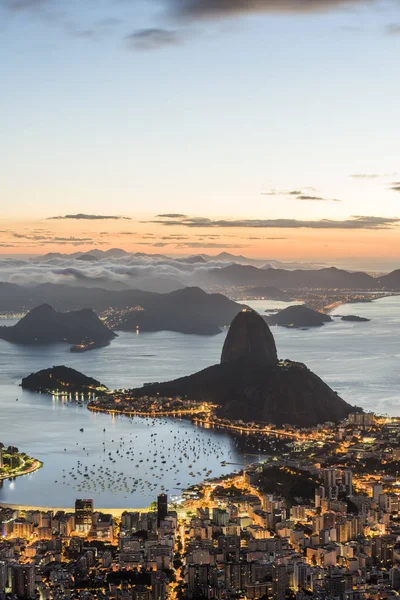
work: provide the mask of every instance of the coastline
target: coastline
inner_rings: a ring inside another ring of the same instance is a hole
[[[135,416],[155,419],[168,418],[188,419],[194,425],[203,427],[206,429],[224,429],[233,432],[238,432],[242,434],[260,434],[269,437],[302,440],[307,438],[306,434],[295,429],[291,430],[287,430],[261,422],[245,423],[232,420],[228,422],[226,419],[220,419],[214,416],[209,412],[206,418],[204,404],[196,408],[186,410],[164,411],[155,412],[147,411],[137,411],[126,408],[103,407],[98,405],[88,404],[87,409],[94,412],[99,412],[112,415],[115,414],[131,417]]]
[[[376,293],[376,295],[371,297],[372,298],[358,299],[352,301],[349,299],[338,300],[334,302],[323,307],[322,312],[325,314],[329,314],[341,306],[346,305],[370,303],[386,298],[400,295],[399,293],[393,292],[389,292],[387,293]]]
[[[0,508],[8,508],[13,510],[26,511],[39,511],[44,512],[53,511],[54,513],[59,512],[70,512],[75,513],[75,507],[62,507],[42,506],[32,505],[18,504],[6,503],[0,502]],[[152,509],[150,507],[140,508],[132,508],[127,507],[123,508],[98,508],[98,512],[109,514],[116,518],[121,518],[122,513],[127,511],[138,512],[148,512]]]
[[[13,474],[8,473],[5,475],[0,475],[0,481],[3,481],[9,479],[14,479],[17,477],[21,477],[32,473],[38,470],[43,467],[43,462],[36,459],[33,459],[34,461],[33,465],[28,469],[24,470],[24,471]]]

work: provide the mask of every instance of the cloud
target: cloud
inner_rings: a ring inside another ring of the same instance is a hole
[[[212,242],[184,242],[177,245],[178,248],[193,248],[191,249],[200,248],[227,248],[231,249],[240,248],[245,248],[249,245],[237,244],[216,243]]]
[[[290,190],[276,190],[274,189],[263,192],[261,192],[262,195],[271,196],[292,196],[301,201],[309,201],[332,202],[341,202],[337,199],[325,198],[321,196],[310,195],[309,192],[311,191],[316,192],[317,190],[311,187],[307,187],[302,189],[301,188]]]
[[[400,192],[400,181],[398,182],[393,182],[391,189],[390,187],[391,191]]]
[[[143,50],[154,50],[162,47],[179,45],[183,40],[180,33],[178,31],[160,28],[149,28],[145,29],[137,30],[126,37],[129,46],[134,49]]]
[[[388,25],[387,24],[385,31],[387,35],[394,36],[399,36],[400,34],[400,23],[392,23]]]
[[[76,220],[131,220],[131,217],[112,215],[97,215],[78,213],[80,214],[73,214],[62,216],[48,217],[48,220],[61,220],[65,219]]]
[[[188,236],[178,235],[171,235],[167,236],[162,236],[161,240],[165,240],[178,241],[188,239]]]
[[[73,253],[59,256],[42,256],[35,259],[22,259],[18,264],[13,260],[0,259],[0,280],[22,284],[32,284],[36,285],[47,282],[74,285],[92,285],[109,289],[115,289],[115,284],[121,284],[130,288],[164,292],[190,285],[202,285],[206,280],[210,269],[225,267],[227,263],[213,259],[207,260],[207,264],[201,263],[192,264],[169,257],[161,257],[156,254],[128,254],[118,258],[112,257],[105,257],[100,261],[86,263],[79,260],[79,268],[76,259],[80,254]],[[150,243],[153,251],[163,246]],[[8,248],[12,249],[15,244],[4,244],[6,253]],[[203,243],[198,247],[207,248]]]
[[[254,13],[266,13],[270,12],[281,13],[300,13],[325,12],[331,10],[353,6],[361,6],[373,4],[373,0],[244,0],[169,0],[168,4],[174,14],[185,17],[196,18],[217,18]]]
[[[375,179],[380,177],[380,175],[379,174],[357,173],[355,174],[351,174],[350,177],[356,179]]]
[[[364,180],[372,180],[376,179],[383,178],[393,177],[397,175],[397,173],[378,173],[380,174],[374,173],[354,173],[356,174],[352,174],[348,177],[355,179]]]
[[[171,244],[171,242],[136,242],[139,244],[137,245],[146,246],[154,247],[163,248]]]
[[[172,219],[181,218],[185,218],[187,215],[182,214],[178,213],[167,213],[165,214],[161,214],[157,215],[157,218],[174,218]]]
[[[11,233],[11,237],[15,239],[22,240],[37,242],[37,245],[54,244],[59,242],[64,243],[83,244],[90,243],[88,244],[94,243],[93,237],[62,237],[56,236],[51,232],[49,232],[45,235],[32,232],[28,233],[15,233]]]
[[[323,219],[315,221],[309,220],[287,219],[269,219],[217,220],[201,217],[189,217],[179,220],[163,220],[151,221],[151,223],[161,224],[165,226],[182,226],[192,228],[259,228],[294,229],[298,228],[317,229],[339,229],[358,230],[362,229],[373,230],[388,229],[392,228],[400,223],[400,218],[396,217],[388,217],[360,216],[356,215],[344,220]]]
[[[38,9],[43,7],[48,4],[48,0],[0,0],[0,7],[14,12],[32,10]]]
[[[341,202],[340,200],[336,199],[325,198],[321,197],[308,195],[302,195],[304,194],[297,196],[297,200],[304,201],[309,201],[328,202]]]
[[[299,195],[303,193],[301,190],[302,189],[286,191],[288,190],[279,190],[273,189],[263,192],[261,192],[262,195],[273,196],[282,196],[295,195]]]
[[[251,236],[249,237],[243,237],[240,239],[255,240],[261,240],[265,241],[278,240],[286,240],[290,238],[284,237],[259,237]]]

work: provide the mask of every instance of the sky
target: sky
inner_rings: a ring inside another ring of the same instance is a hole
[[[394,269],[400,250],[400,148],[398,143],[400,116],[400,79],[397,75],[400,50],[400,3],[396,0],[93,0],[0,0],[0,40],[2,87],[0,98],[0,252],[4,254],[34,254],[120,247],[130,251],[173,254],[229,252],[268,259],[314,261]]]

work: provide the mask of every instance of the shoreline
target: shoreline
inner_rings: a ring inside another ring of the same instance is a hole
[[[202,408],[183,411],[159,412],[148,412],[97,406],[92,406],[88,404],[87,409],[94,412],[98,412],[111,415],[122,415],[128,417],[135,417],[158,419],[166,418],[177,419],[186,419],[196,426],[200,426],[206,429],[222,429],[231,432],[238,432],[242,434],[260,434],[268,437],[272,437],[288,439],[303,439],[307,438],[307,434],[300,432],[297,427],[292,430],[287,430],[261,422],[245,423],[232,420],[228,422],[217,417],[205,418],[205,412],[203,406]]]
[[[3,481],[10,479],[11,480],[16,479],[14,478],[25,476],[37,471],[38,470],[43,467],[43,462],[36,459],[33,459],[34,461],[33,465],[28,469],[21,472],[15,474],[11,474],[9,473],[5,475],[0,475],[0,482]]]
[[[61,507],[43,506],[23,504],[4,503],[0,501],[0,508],[8,508],[13,510],[26,511],[35,511],[46,512],[51,511],[55,513],[58,512],[75,513],[75,507]],[[107,508],[95,507],[94,512],[100,512],[113,515],[113,517],[120,518],[123,512],[148,512],[152,509],[150,507],[138,508],[131,507],[117,508]]]
[[[323,307],[322,312],[329,315],[333,311],[341,306],[347,305],[351,305],[371,303],[385,298],[399,296],[400,293],[394,292],[382,293],[380,296],[378,291],[376,297],[367,298],[363,300],[361,299],[356,300],[353,302],[349,301],[349,299],[345,300],[338,300],[334,302]]]

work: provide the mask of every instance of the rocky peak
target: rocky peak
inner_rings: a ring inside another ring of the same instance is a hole
[[[277,364],[277,352],[274,338],[265,320],[256,312],[250,309],[245,309],[236,316],[232,322],[223,347],[221,358],[221,364],[230,363],[242,358],[256,364],[273,365]]]

